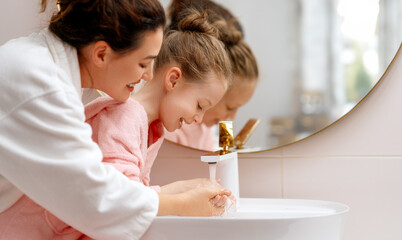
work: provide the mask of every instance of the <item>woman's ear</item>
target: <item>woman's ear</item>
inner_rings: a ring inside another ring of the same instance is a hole
[[[168,92],[176,88],[178,85],[182,80],[182,72],[180,68],[176,67],[173,67],[168,70],[166,76],[165,74],[164,82],[165,88]]]
[[[112,50],[108,43],[104,41],[99,41],[95,42],[92,50],[91,55],[93,61],[96,66],[100,67],[104,66],[109,59],[111,55],[111,50]]]

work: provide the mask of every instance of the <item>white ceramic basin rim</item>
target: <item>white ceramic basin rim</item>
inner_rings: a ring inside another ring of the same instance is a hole
[[[289,199],[272,199],[240,198],[238,211],[232,215],[219,217],[181,217],[173,216],[157,217],[141,240],[217,240],[228,239],[235,240],[341,240],[343,231],[343,215],[349,211],[349,207],[341,203],[313,200]]]
[[[273,219],[271,220],[280,219],[291,219],[308,218],[330,216],[343,214],[349,212],[349,206],[340,203],[316,200],[292,199],[274,199],[252,198],[241,198],[238,211],[230,216],[208,217],[182,217],[172,216],[158,217],[157,219],[161,219],[201,220],[209,221],[217,219],[215,220],[245,219],[243,220],[260,219]]]

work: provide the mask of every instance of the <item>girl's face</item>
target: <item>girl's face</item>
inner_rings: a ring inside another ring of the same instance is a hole
[[[178,85],[170,91],[168,91],[162,101],[160,109],[160,118],[167,130],[171,132],[179,128],[184,124],[190,124],[194,122],[201,123],[205,112],[209,109],[217,104],[224,94],[227,88],[227,84],[223,80],[219,80],[214,74],[210,74],[210,76],[205,79],[203,83],[189,83],[182,79],[183,80],[176,84]]]
[[[242,106],[248,102],[252,96],[256,87],[257,81],[253,81],[241,80],[235,78],[230,90],[229,89],[217,105],[207,111],[204,116],[203,123],[209,127],[219,123],[219,121],[229,120],[233,120],[235,118],[238,108]]]
[[[109,51],[108,59],[105,62],[104,67],[97,75],[97,79],[93,79],[97,83],[93,83],[94,87],[92,87],[103,91],[113,98],[120,101],[125,101],[130,95],[130,94],[134,89],[134,85],[140,82],[141,79],[148,81],[152,80],[153,77],[152,72],[152,64],[160,50],[163,38],[163,32],[161,27],[157,31],[146,31],[142,39],[142,45],[137,49],[123,55],[119,55],[113,51]]]

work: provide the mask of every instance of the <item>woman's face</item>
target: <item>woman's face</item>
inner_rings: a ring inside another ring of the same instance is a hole
[[[93,79],[95,88],[103,91],[113,98],[120,101],[125,101],[130,95],[130,94],[134,89],[134,85],[140,82],[141,79],[148,81],[152,80],[153,77],[152,72],[152,66],[153,62],[160,50],[163,38],[163,31],[161,27],[158,30],[145,32],[143,37],[141,46],[137,49],[123,55],[120,55],[112,51],[109,56],[108,60],[101,72],[97,74],[97,79]]]
[[[235,77],[233,84],[216,106],[208,110],[205,114],[203,121],[203,123],[209,127],[219,123],[219,121],[228,120],[233,120],[236,116],[238,108],[242,106],[248,102],[251,98],[253,94],[257,84],[257,80],[251,81],[245,80],[241,80]]]
[[[167,93],[162,101],[160,111],[160,118],[167,130],[171,132],[181,127],[183,123],[190,124],[195,122],[200,124],[206,111],[217,104],[224,94],[227,88],[227,84],[222,80],[217,80],[217,76],[210,76],[202,83],[195,83],[181,82],[178,87]]]

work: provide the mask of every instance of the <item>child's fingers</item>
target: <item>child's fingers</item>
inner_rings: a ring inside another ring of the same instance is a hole
[[[213,198],[211,200],[210,198],[210,202],[213,203],[211,204],[215,206],[217,202],[218,201],[214,198]]]
[[[223,195],[218,201],[216,204],[216,206],[223,207],[227,204],[227,198],[228,200],[227,196]]]
[[[217,195],[212,198],[210,200],[213,205],[215,205],[220,201],[221,195]]]
[[[224,194],[228,196],[231,196],[232,194],[232,192],[230,190],[226,189],[224,189]]]
[[[215,197],[211,199],[211,203],[215,206],[218,207],[222,207],[226,205],[228,200],[228,197],[225,195],[219,195],[215,196]]]
[[[210,199],[211,199],[218,195],[228,195],[226,194],[228,190],[227,189],[219,188],[209,188],[208,194]]]

